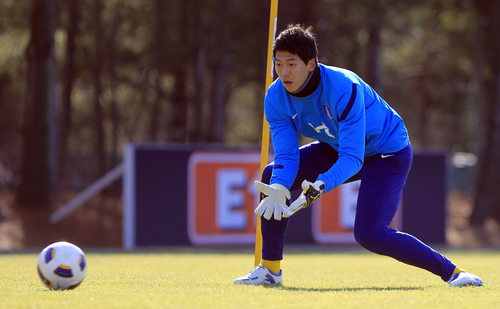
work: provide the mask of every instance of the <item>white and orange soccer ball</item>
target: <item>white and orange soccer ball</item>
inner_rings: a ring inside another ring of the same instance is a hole
[[[67,290],[76,288],[83,280],[86,274],[87,270],[86,260],[84,252],[78,247],[68,242],[61,241],[52,244],[43,249],[39,256],[37,264],[38,273],[41,280],[50,290]]]

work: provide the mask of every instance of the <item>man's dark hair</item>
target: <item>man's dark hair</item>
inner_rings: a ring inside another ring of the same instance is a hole
[[[305,28],[301,25],[298,24],[294,25],[290,24],[286,29],[281,32],[275,41],[273,47],[273,56],[275,57],[277,51],[286,52],[297,55],[307,64],[310,59],[315,59],[317,64],[317,54],[318,54],[315,36],[312,31],[313,30],[312,26]]]

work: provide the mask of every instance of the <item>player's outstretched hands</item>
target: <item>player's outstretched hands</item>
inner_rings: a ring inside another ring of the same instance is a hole
[[[291,198],[290,191],[280,184],[276,184],[268,185],[263,183],[259,181],[255,181],[254,185],[256,189],[264,194],[265,196],[260,203],[258,207],[254,211],[256,215],[261,216],[263,215],[269,221],[274,212],[274,220],[281,220],[282,216],[282,212],[285,212],[288,208],[286,205],[286,200]]]
[[[316,199],[320,197],[324,190],[325,185],[323,181],[319,180],[313,183],[306,180],[304,180],[301,185],[303,190],[301,194],[291,205],[283,214],[283,217],[287,218],[289,217],[299,210],[306,207],[310,206]]]

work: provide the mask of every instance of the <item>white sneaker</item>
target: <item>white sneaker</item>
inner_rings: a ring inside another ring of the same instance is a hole
[[[472,274],[465,272],[460,272],[451,277],[448,282],[450,287],[454,287],[456,286],[460,287],[467,286],[483,286],[483,281],[478,277]]]
[[[266,268],[264,268],[261,264],[256,267],[248,274],[245,276],[237,278],[232,282],[235,284],[258,285],[281,285],[283,282],[282,270],[277,274]]]

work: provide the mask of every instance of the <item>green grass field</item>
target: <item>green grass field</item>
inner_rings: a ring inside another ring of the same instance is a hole
[[[0,308],[256,308],[482,308],[500,308],[500,253],[492,250],[457,251],[441,250],[444,254],[457,264],[482,278],[485,283],[485,287],[450,288],[437,277],[425,271],[399,263],[389,258],[375,255],[356,248],[287,247],[282,267],[284,271],[284,286],[271,288],[232,285],[233,279],[249,272],[253,267],[253,251],[249,249],[205,249],[183,248],[165,249],[161,251],[125,253],[86,252],[88,267],[87,277],[77,289],[70,291],[49,291],[37,277],[36,264],[38,253],[10,253],[0,254]]]

